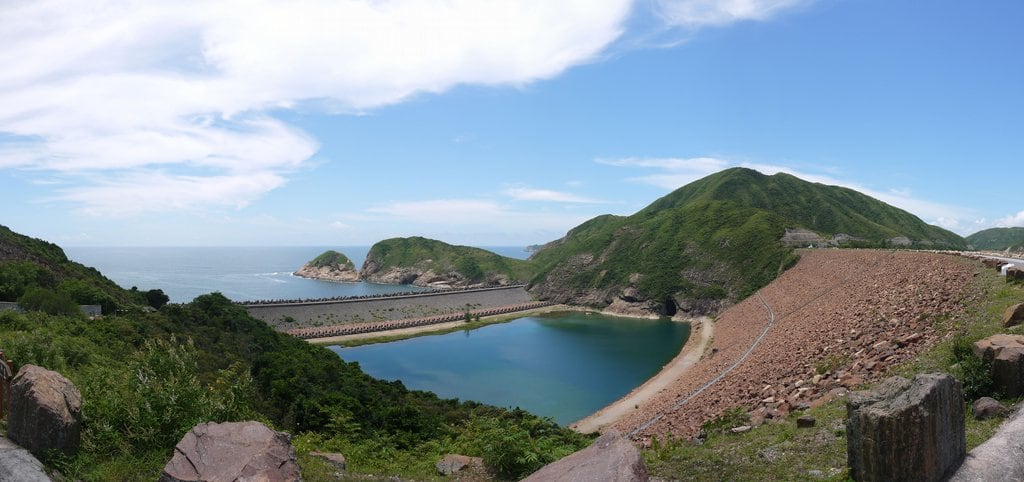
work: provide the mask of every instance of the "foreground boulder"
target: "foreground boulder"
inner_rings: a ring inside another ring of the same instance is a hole
[[[1004,312],[1002,320],[1004,327],[1010,327],[1018,325],[1024,322],[1024,303],[1019,303],[1007,308]]]
[[[188,482],[201,481],[212,482],[246,480],[270,482],[296,481],[301,479],[296,461],[296,455],[288,434],[274,431],[259,422],[231,422],[227,423],[206,423],[198,425],[188,432],[176,446],[173,457],[164,468],[160,482]]]
[[[996,417],[1004,416],[1008,412],[1007,408],[998,401],[990,397],[982,397],[974,402],[972,405],[972,414],[976,420],[983,420]]]
[[[547,481],[596,481],[600,480],[629,481],[648,481],[647,470],[639,450],[617,431],[609,430],[594,441],[591,446],[545,466],[524,480],[536,482]]]
[[[475,471],[484,471],[484,464],[482,458],[455,454],[448,454],[438,461],[435,465],[436,470],[440,475],[447,476],[454,475],[464,470]]]
[[[895,480],[939,481],[951,474],[963,460],[966,450],[964,403],[959,383],[948,374],[926,374],[916,376],[913,380],[897,377],[889,378],[873,391],[855,392],[850,395],[847,404],[848,461],[851,477],[857,481]]]
[[[79,451],[82,419],[81,407],[82,401],[80,393],[73,383],[58,373],[35,365],[25,365],[19,371],[11,383],[10,406],[8,417],[8,436],[11,440],[39,457],[47,456],[50,451],[58,451],[68,455],[74,455]]]
[[[31,453],[7,439],[0,437],[0,481],[37,482],[51,482],[51,479],[47,476],[41,463]]]
[[[1004,395],[1010,397],[1016,397],[1024,395],[1024,335],[997,334],[975,342],[972,347],[974,354],[986,361],[991,363],[991,375],[997,389]]]

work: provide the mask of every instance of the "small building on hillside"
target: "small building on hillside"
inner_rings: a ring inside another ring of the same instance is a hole
[[[102,305],[79,305],[84,314],[90,319],[98,318],[102,316]]]
[[[11,310],[11,311],[22,312],[22,308],[15,302],[0,302],[0,311]]]

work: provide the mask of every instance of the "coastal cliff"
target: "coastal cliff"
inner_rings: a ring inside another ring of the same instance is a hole
[[[293,273],[296,276],[313,279],[336,282],[355,282],[359,281],[359,274],[356,270],[354,264],[348,257],[343,254],[333,250],[328,250],[304,265],[297,271]]]
[[[412,284],[418,286],[440,288],[459,288],[504,286],[526,282],[530,275],[530,265],[525,261],[501,256],[479,248],[451,245],[440,241],[419,237],[394,238],[378,242],[372,247],[360,272],[360,278],[364,281],[395,284]]]

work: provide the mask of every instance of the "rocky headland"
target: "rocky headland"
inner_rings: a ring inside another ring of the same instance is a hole
[[[440,241],[419,237],[394,238],[378,242],[371,249],[360,271],[360,279],[374,283],[407,284],[435,288],[477,288],[505,286],[525,283],[529,278],[531,271],[527,261],[504,257],[479,248],[451,245]]]
[[[304,265],[293,274],[300,277],[335,282],[356,282],[360,279],[359,274],[351,260],[343,254],[336,251],[328,250]]]

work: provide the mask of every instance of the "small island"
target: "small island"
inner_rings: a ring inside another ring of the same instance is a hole
[[[502,256],[479,248],[453,245],[436,240],[418,237],[384,239],[372,246],[360,272],[364,281],[389,284],[406,284],[434,288],[477,288],[507,286],[526,282],[532,276],[532,268],[527,261]]]
[[[355,268],[354,264],[348,257],[341,253],[333,250],[328,250],[307,263],[293,274],[300,277],[335,282],[359,282],[359,273]]]

